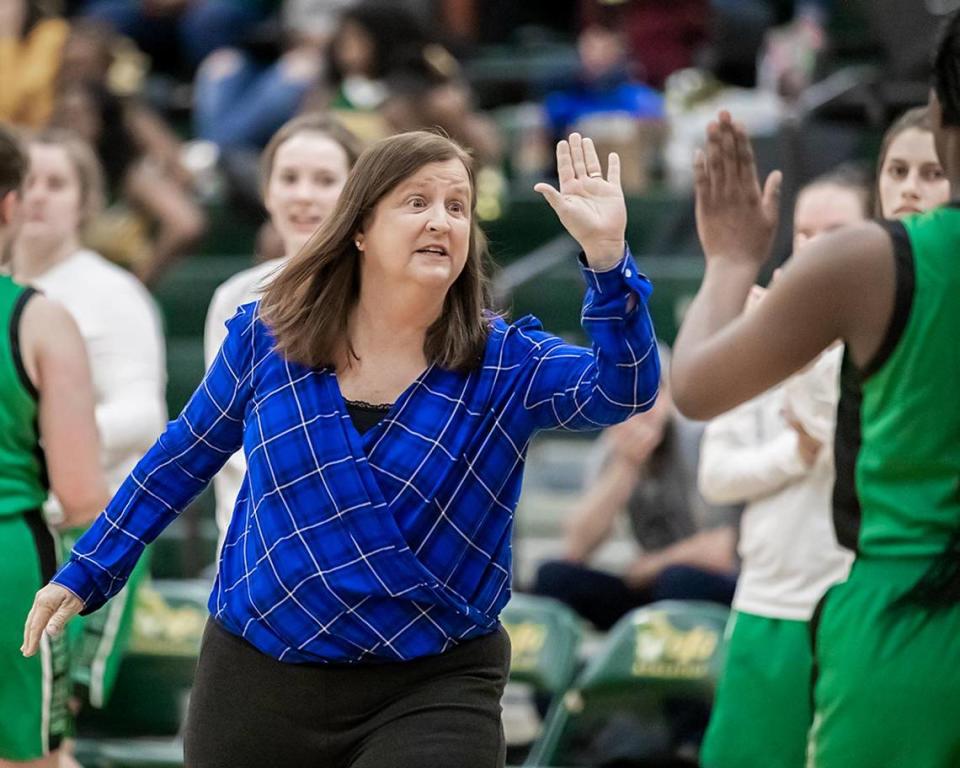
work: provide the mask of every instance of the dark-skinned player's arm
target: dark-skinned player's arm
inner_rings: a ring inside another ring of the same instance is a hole
[[[854,225],[817,239],[792,259],[758,308],[743,315],[744,302],[770,252],[776,229],[780,173],[774,171],[760,190],[752,149],[744,128],[724,112],[708,127],[706,148],[695,157],[696,212],[698,232],[706,261],[704,281],[684,320],[673,350],[671,378],[675,403],[687,417],[707,420],[765,391],[806,365],[837,338],[846,342],[856,364],[863,367],[878,350],[893,311],[895,283],[893,253],[889,237],[878,223]]]

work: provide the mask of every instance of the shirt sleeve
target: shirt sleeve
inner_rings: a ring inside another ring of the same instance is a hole
[[[654,331],[647,304],[653,286],[638,270],[630,252],[627,248],[623,258],[615,267],[602,271],[590,269],[581,253],[581,269],[587,284],[581,319],[582,326],[593,342],[591,349],[570,345],[557,337],[540,331],[523,331],[534,347],[530,360],[531,374],[524,388],[522,405],[536,428],[595,429],[621,422],[634,413],[649,409],[655,401],[659,388],[660,366]]]
[[[807,433],[820,442],[824,449],[831,450],[836,426],[836,415],[839,397],[839,382],[843,351],[843,347],[839,345],[826,351],[808,368],[792,377],[784,384],[785,407],[801,424]]]
[[[113,327],[104,340],[110,343],[100,350],[98,362],[102,374],[99,378],[103,389],[98,398],[96,418],[106,465],[110,467],[123,464],[131,454],[138,457],[151,445],[163,428],[167,418],[166,405],[163,396],[165,379],[163,342],[159,318],[147,295],[133,294],[125,297],[115,296]]]
[[[246,461],[242,451],[237,451],[227,461],[213,479],[215,502],[215,517],[221,541],[229,524],[233,511],[246,471]],[[217,289],[211,301],[205,322],[204,345],[205,364],[208,368],[214,362],[225,339],[227,322],[237,309],[239,296],[237,291],[232,289],[232,284],[228,281]]]
[[[708,502],[715,504],[730,504],[754,501],[777,491],[811,471],[799,455],[796,435],[789,427],[765,441],[758,440],[753,427],[756,422],[755,408],[760,407],[754,400],[711,421],[706,428],[702,442],[698,474],[698,482],[701,493]]]
[[[122,588],[142,551],[202,490],[227,459],[242,443],[244,413],[252,391],[253,358],[256,308],[248,304],[230,321],[226,340],[212,366],[178,418],[170,424],[131,472],[105,510],[76,544],[69,560],[52,580],[70,590],[84,602],[84,614],[94,611]]]

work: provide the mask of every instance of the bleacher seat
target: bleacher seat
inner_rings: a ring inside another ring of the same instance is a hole
[[[569,765],[571,746],[579,739],[597,732],[603,722],[614,713],[625,712],[641,721],[662,719],[667,700],[711,701],[724,656],[724,630],[728,615],[727,608],[711,603],[665,601],[634,610],[616,624],[597,653],[564,696],[562,704],[551,712],[542,737],[531,752],[526,766]]]

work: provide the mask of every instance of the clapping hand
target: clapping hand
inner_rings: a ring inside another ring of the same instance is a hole
[[[21,652],[28,657],[36,653],[39,648],[41,636],[44,631],[51,635],[59,635],[69,620],[83,609],[84,603],[74,594],[58,584],[50,583],[37,592],[33,606],[27,618],[24,630],[24,639]]]
[[[573,132],[568,139],[557,143],[557,165],[560,191],[546,183],[538,183],[533,189],[543,195],[557,214],[562,224],[580,245],[590,266],[599,271],[615,266],[623,257],[626,222],[626,208],[620,181],[620,162],[617,153],[609,154],[607,179],[603,178],[602,168],[592,140]]]
[[[742,125],[734,123],[729,113],[722,111],[717,121],[708,125],[706,150],[697,150],[694,162],[697,230],[707,260],[724,259],[759,269],[769,256],[777,226],[781,175],[777,170],[769,175],[761,192],[752,147]]]

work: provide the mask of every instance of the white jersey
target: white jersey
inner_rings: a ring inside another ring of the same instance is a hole
[[[226,336],[226,322],[235,315],[239,306],[259,299],[265,284],[282,263],[283,259],[275,259],[236,274],[220,285],[215,292],[210,304],[205,322],[204,345],[205,361],[207,368],[213,362]],[[222,541],[230,521],[246,470],[246,461],[242,451],[237,451],[226,463],[213,480],[216,503],[216,520]]]
[[[846,577],[853,555],[837,543],[832,521],[832,494],[834,481],[833,446],[842,348],[827,350],[813,365],[781,385],[713,420],[707,427],[701,447],[699,482],[702,495],[713,503],[745,502],[739,545],[742,567],[733,604],[736,610],[773,618],[807,621],[827,588]],[[799,454],[797,434],[784,419],[785,408],[794,414],[806,431],[823,445],[812,467],[806,465]]]
[[[167,417],[165,398],[166,374],[164,342],[159,314],[149,293],[135,277],[92,251],[80,250],[32,281],[45,295],[63,304],[76,322],[86,345],[95,392],[95,415],[101,443],[103,468],[111,492],[115,492],[137,462],[163,430]]]

